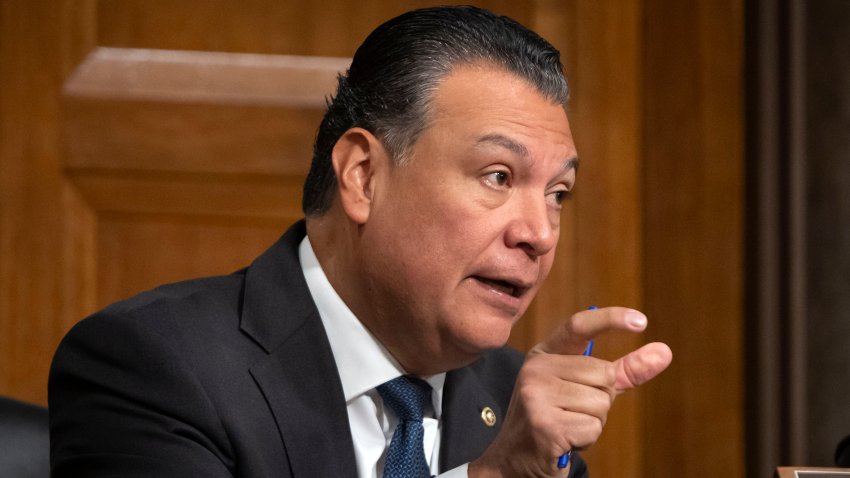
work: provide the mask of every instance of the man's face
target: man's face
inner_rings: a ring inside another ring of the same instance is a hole
[[[374,332],[407,369],[430,373],[466,364],[485,350],[501,346],[507,341],[512,326],[526,310],[551,268],[558,239],[561,204],[576,181],[576,152],[565,111],[560,105],[552,103],[521,79],[498,68],[465,65],[446,77],[434,94],[429,126],[411,150],[407,164],[380,169],[374,180],[372,209],[362,231],[364,280],[370,296]]]

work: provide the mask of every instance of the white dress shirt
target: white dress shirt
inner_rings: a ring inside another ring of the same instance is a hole
[[[299,259],[309,289],[326,331],[340,377],[345,398],[357,465],[358,478],[382,478],[386,452],[398,421],[391,409],[385,407],[376,387],[406,373],[402,367],[354,315],[331,286],[316,257],[309,240],[306,236],[299,246]],[[432,409],[425,411],[424,426],[424,446],[425,456],[432,474],[436,474],[439,467],[442,395],[446,373],[423,377],[432,387]],[[467,477],[467,465],[463,465],[439,476],[443,478],[454,478]]]

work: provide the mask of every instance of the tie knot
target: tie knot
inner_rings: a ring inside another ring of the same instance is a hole
[[[399,420],[409,420],[422,421],[425,409],[431,402],[431,388],[428,383],[420,379],[407,376],[400,376],[377,387],[377,389],[385,404],[394,411]]]

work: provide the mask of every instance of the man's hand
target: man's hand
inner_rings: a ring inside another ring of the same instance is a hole
[[[601,434],[611,405],[618,395],[651,379],[667,368],[673,359],[670,347],[662,343],[650,343],[612,362],[581,355],[591,338],[612,328],[642,333],[648,322],[642,313],[627,308],[611,307],[577,313],[560,325],[550,338],[531,349],[519,374],[504,424],[496,439],[480,458],[469,465],[469,477],[553,477],[566,476],[568,470],[558,470],[557,458],[568,450],[585,448],[596,442]]]

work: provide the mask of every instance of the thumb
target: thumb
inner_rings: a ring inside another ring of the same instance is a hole
[[[622,357],[614,362],[616,372],[615,391],[619,394],[636,387],[650,380],[665,370],[672,363],[672,351],[665,343],[655,342],[646,345]]]

